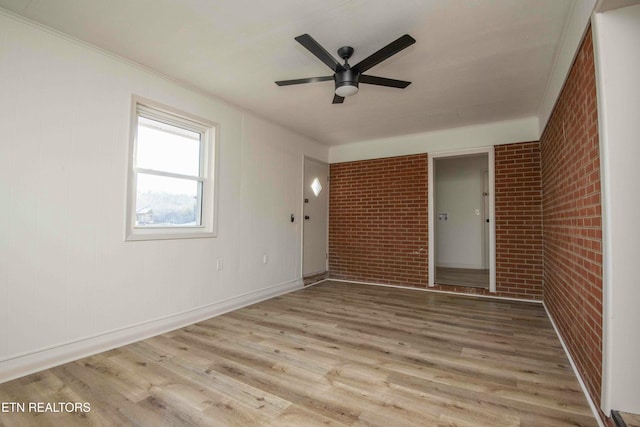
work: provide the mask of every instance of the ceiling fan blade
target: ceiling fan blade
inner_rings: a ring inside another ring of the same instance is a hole
[[[333,56],[329,53],[316,41],[308,34],[304,34],[294,38],[298,42],[324,63],[335,72],[338,71],[343,71],[344,69],[341,64],[339,64]]]
[[[404,89],[412,82],[406,81],[386,78],[374,76],[366,75],[360,75],[359,79],[359,83],[363,83],[377,85]]]
[[[416,42],[416,40],[407,33],[371,55],[352,67],[353,70],[359,73],[364,72],[392,56]]]
[[[335,93],[332,104],[339,104],[343,103],[345,98],[340,96],[336,94]]]
[[[298,84],[311,83],[331,80],[335,80],[333,76],[320,76],[322,77],[317,77],[297,79],[278,81],[274,82],[279,86],[295,85]]]

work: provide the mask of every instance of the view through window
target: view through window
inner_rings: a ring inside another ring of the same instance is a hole
[[[204,178],[201,173],[202,167],[201,150],[201,134],[145,117],[138,116],[137,140],[135,160],[136,178],[136,227],[202,226],[202,186]]]

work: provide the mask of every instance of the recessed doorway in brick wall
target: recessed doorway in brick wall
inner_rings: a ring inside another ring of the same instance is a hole
[[[495,228],[493,224],[494,201],[493,192],[494,173],[493,146],[464,152],[429,153],[429,179],[429,285],[447,285],[480,288],[495,292]]]

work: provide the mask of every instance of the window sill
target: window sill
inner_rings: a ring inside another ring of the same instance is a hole
[[[129,230],[125,238],[125,241],[135,241],[158,240],[189,239],[208,238],[214,238],[218,235],[215,232],[201,228],[160,228],[158,229],[139,229]]]

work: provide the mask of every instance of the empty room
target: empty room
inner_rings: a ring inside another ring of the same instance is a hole
[[[635,163],[640,156],[640,0],[325,0],[321,1],[169,0],[0,0],[0,426],[640,426],[640,285],[635,264],[640,257],[640,170]]]

